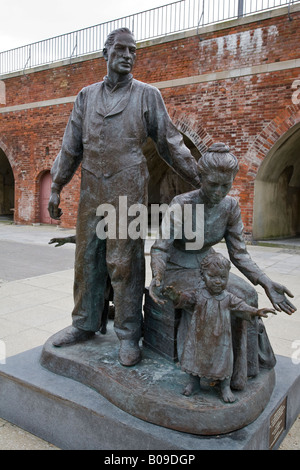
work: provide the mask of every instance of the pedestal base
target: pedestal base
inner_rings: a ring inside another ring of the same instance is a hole
[[[206,390],[201,390],[193,396],[187,397],[181,394],[189,379],[188,375],[180,370],[180,365],[167,360],[148,348],[143,347],[143,360],[134,367],[128,368],[120,365],[118,359],[119,342],[110,323],[106,336],[97,334],[91,339],[82,343],[58,348],[53,346],[52,342],[60,332],[49,339],[44,346],[41,358],[41,364],[49,370],[57,374],[71,378],[93,388],[115,405],[130,414],[151,423],[178,431],[202,435],[215,435],[228,433],[244,427],[254,421],[261,413],[269,401],[275,384],[275,375],[274,370],[262,370],[258,376],[249,380],[245,390],[234,393],[236,398],[235,403],[224,403],[220,395],[218,386],[210,387]]]
[[[292,364],[290,358],[277,357],[276,373],[276,384],[270,400],[265,409],[253,423],[240,430],[228,434],[211,437],[203,437],[172,430],[143,421],[123,411],[115,406],[93,389],[73,380],[51,373],[39,364],[42,348],[37,348],[7,359],[7,365],[0,365],[0,416],[62,449],[149,450],[185,450],[191,452],[198,450],[264,450],[278,447],[300,412],[300,367]],[[278,410],[286,398],[287,404],[284,413],[284,426],[280,427],[274,441],[274,413],[279,417]]]

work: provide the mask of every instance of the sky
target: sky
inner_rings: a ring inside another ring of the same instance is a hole
[[[171,3],[173,0],[54,0],[0,0],[1,4],[0,15],[1,19],[0,36],[0,51],[4,51],[52,37],[98,24],[132,14]]]

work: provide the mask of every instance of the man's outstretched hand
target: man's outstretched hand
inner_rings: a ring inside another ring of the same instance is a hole
[[[56,244],[55,247],[63,246],[63,245],[67,243],[66,239],[64,238],[53,238],[47,243],[50,244]]]

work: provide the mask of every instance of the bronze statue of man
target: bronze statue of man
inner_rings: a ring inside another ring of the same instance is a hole
[[[121,28],[111,33],[107,38],[103,52],[107,65],[107,75],[102,82],[96,83],[81,90],[76,99],[64,136],[61,150],[56,159],[52,169],[52,189],[49,205],[50,216],[58,220],[62,214],[59,207],[61,190],[71,179],[81,163],[81,189],[77,220],[76,241],[73,324],[54,345],[59,346],[86,340],[99,330],[105,297],[108,276],[110,277],[114,293],[115,315],[115,331],[120,341],[119,362],[125,366],[132,366],[141,360],[139,341],[141,334],[142,302],[145,279],[144,241],[141,237],[136,240],[119,238],[102,240],[97,237],[96,230],[99,219],[96,215],[97,207],[102,204],[112,204],[118,213],[119,196],[127,196],[128,207],[134,204],[147,204],[148,170],[142,148],[149,136],[153,141],[161,158],[188,182],[198,188],[199,182],[196,162],[184,144],[182,136],[170,120],[160,93],[155,87],[133,79],[131,72],[136,59],[136,43],[132,34],[127,28]]]

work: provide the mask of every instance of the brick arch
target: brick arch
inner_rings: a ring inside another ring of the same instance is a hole
[[[7,147],[4,142],[0,140],[0,154],[5,158],[1,159],[1,194],[2,192],[1,215],[9,215],[14,217],[16,202],[16,176],[15,178],[16,169],[12,156],[12,154]],[[2,168],[2,162],[4,166]]]
[[[192,122],[192,118],[188,115],[183,113],[178,112],[177,110],[172,110],[170,114],[171,119],[178,130],[191,140],[191,141],[199,151],[203,155],[207,150],[213,143],[213,139],[207,132],[202,125],[195,121]]]
[[[248,174],[254,183],[252,232],[255,239],[264,239],[296,236],[299,231],[300,217],[299,219],[300,191],[296,185],[289,185],[289,179],[293,173],[288,177],[290,169],[294,167],[295,151],[291,156],[285,145],[292,145],[297,148],[299,141],[300,117],[300,107],[292,104],[266,126],[254,142],[248,154],[253,159],[248,168]],[[294,177],[299,179],[299,168]]]
[[[40,187],[41,181],[43,177],[46,173],[50,172],[51,168],[49,167],[47,167],[37,171],[36,170],[33,182],[34,184],[34,192],[35,202],[36,212],[36,216],[38,216],[39,212],[39,207],[40,191]]]
[[[276,143],[291,129],[296,125],[300,123],[300,106],[292,105],[287,107],[284,111],[269,123],[255,139],[250,147],[244,160],[248,167],[247,175],[251,178],[255,179],[262,163]]]
[[[35,183],[38,184],[39,184],[40,181],[44,174],[51,171],[51,166],[47,166],[41,170],[39,169],[35,174]]]
[[[242,212],[242,216],[245,234],[251,238],[253,234],[254,202],[255,202],[255,185],[260,167],[271,150],[282,138],[287,132],[300,122],[300,107],[295,105],[286,106],[286,108],[264,127],[262,131],[253,139],[245,155],[240,156],[239,160],[240,168],[234,186],[233,196],[238,198]]]
[[[0,149],[3,151],[9,162],[13,173],[15,179],[18,166],[17,159],[15,158],[13,153],[8,147],[2,139],[0,139]]]

